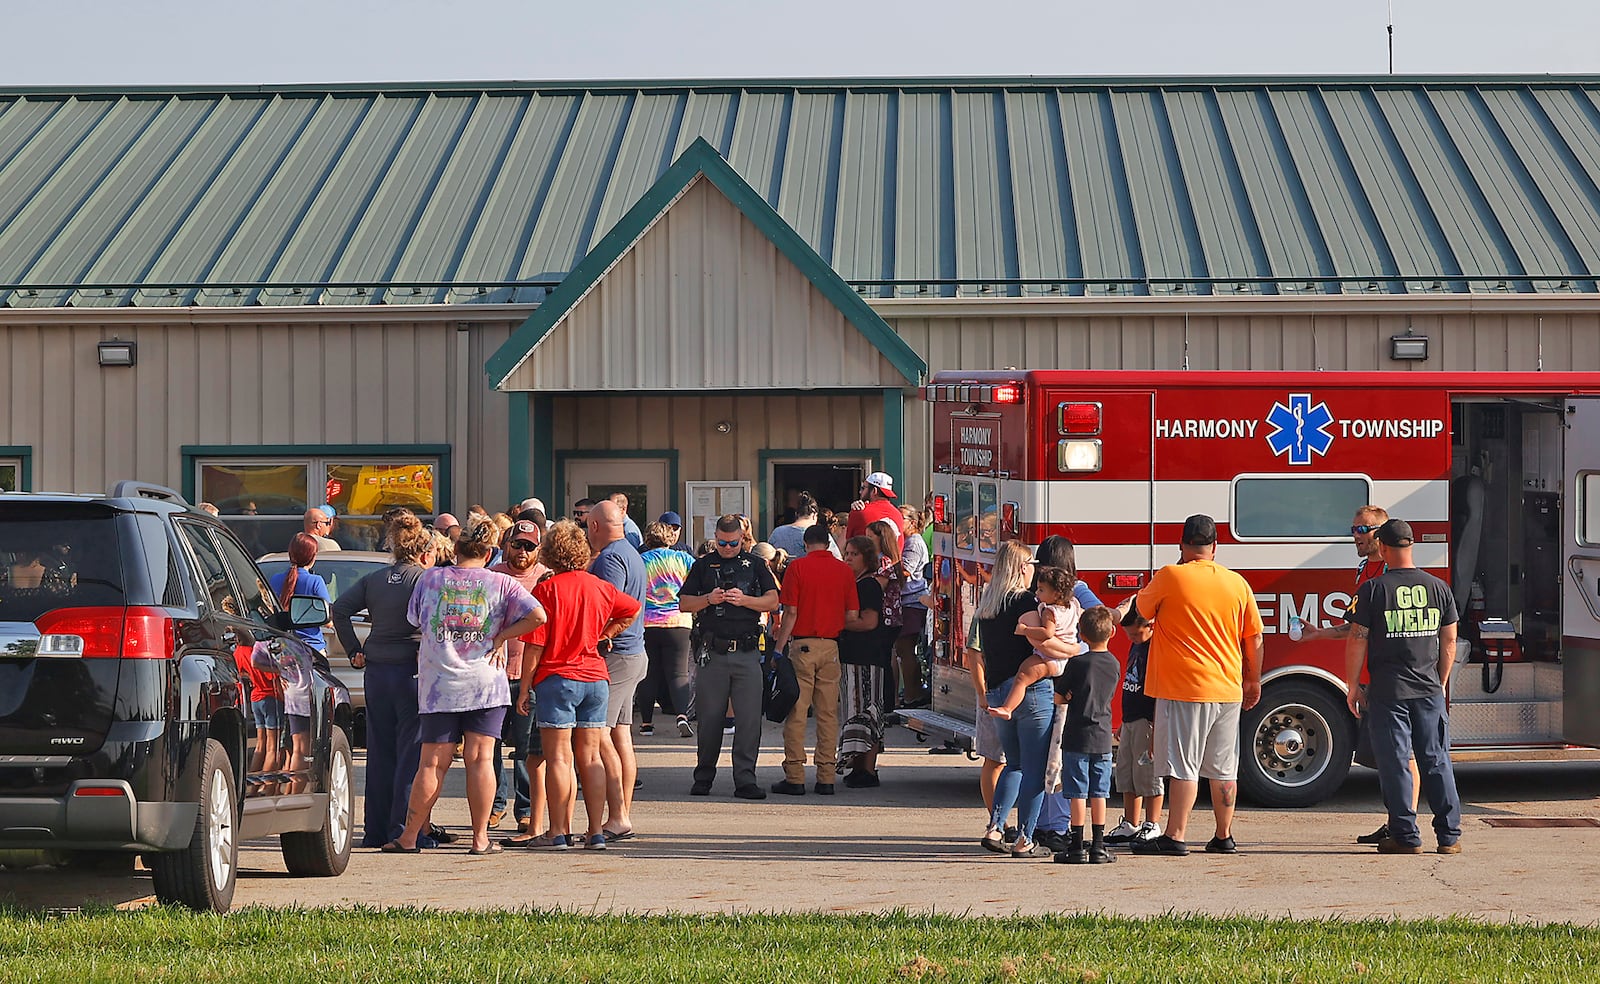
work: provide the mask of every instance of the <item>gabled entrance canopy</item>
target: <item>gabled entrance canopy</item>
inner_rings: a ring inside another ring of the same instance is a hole
[[[680,389],[797,390],[857,388],[884,389],[920,385],[927,365],[705,140],[690,146],[486,363],[492,389],[515,392],[671,391]]]

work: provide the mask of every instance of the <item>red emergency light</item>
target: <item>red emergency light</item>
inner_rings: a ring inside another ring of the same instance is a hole
[[[1143,587],[1145,578],[1144,573],[1113,573],[1107,575],[1106,583],[1108,590],[1125,591],[1137,590]]]
[[[1064,435],[1098,435],[1102,428],[1102,405],[1097,402],[1069,402],[1060,404],[1058,408],[1059,424],[1059,432]]]
[[[944,524],[947,520],[947,496],[939,494],[933,497],[932,506],[933,518],[934,524]]]
[[[1000,404],[1016,404],[1022,402],[1022,387],[1015,384],[1003,384],[993,387],[993,402]]]

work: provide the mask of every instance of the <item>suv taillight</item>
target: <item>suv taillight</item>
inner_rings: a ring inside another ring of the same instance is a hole
[[[173,622],[163,609],[150,607],[57,608],[40,616],[34,623],[41,635],[38,655],[45,657],[164,659],[172,654],[174,647]]]

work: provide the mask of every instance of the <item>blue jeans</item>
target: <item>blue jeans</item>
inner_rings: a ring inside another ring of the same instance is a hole
[[[1018,810],[1018,826],[1022,836],[1031,841],[1043,800],[1044,775],[1047,764],[1050,727],[1054,711],[1052,682],[1047,678],[1028,686],[1021,703],[1013,712],[1010,720],[995,720],[1006,760],[996,786],[991,826],[1002,827],[1013,806]],[[988,692],[990,707],[1005,703],[1013,681],[1009,678]]]
[[[1433,827],[1440,845],[1455,844],[1461,837],[1461,805],[1448,752],[1449,740],[1445,697],[1442,693],[1424,698],[1389,700],[1369,697],[1364,713],[1370,716],[1370,734],[1382,793],[1388,813],[1389,836],[1399,843],[1414,846],[1422,843],[1411,802],[1412,792],[1408,760],[1414,753],[1425,796],[1434,814]]]
[[[508,711],[502,736],[495,743],[494,753],[495,773],[497,777],[496,795],[492,807],[492,812],[504,812],[509,799],[514,805],[514,816],[519,820],[528,818],[531,811],[529,776],[526,763],[531,736],[533,717],[517,714],[517,709],[520,693],[520,680],[510,683],[511,706]],[[504,759],[508,752],[512,760],[508,765]]]
[[[413,782],[418,769],[420,754],[417,683],[414,667],[369,663],[365,670],[367,754],[364,811],[363,846],[378,846],[398,837],[404,827]]]

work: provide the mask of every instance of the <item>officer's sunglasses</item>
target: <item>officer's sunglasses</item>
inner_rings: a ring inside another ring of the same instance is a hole
[[[735,547],[741,545],[742,541],[740,540],[731,540],[727,541],[719,539],[716,542],[717,546],[727,548]]]
[[[1364,535],[1375,531],[1379,529],[1382,524],[1372,525],[1354,525],[1349,528],[1353,535]]]

